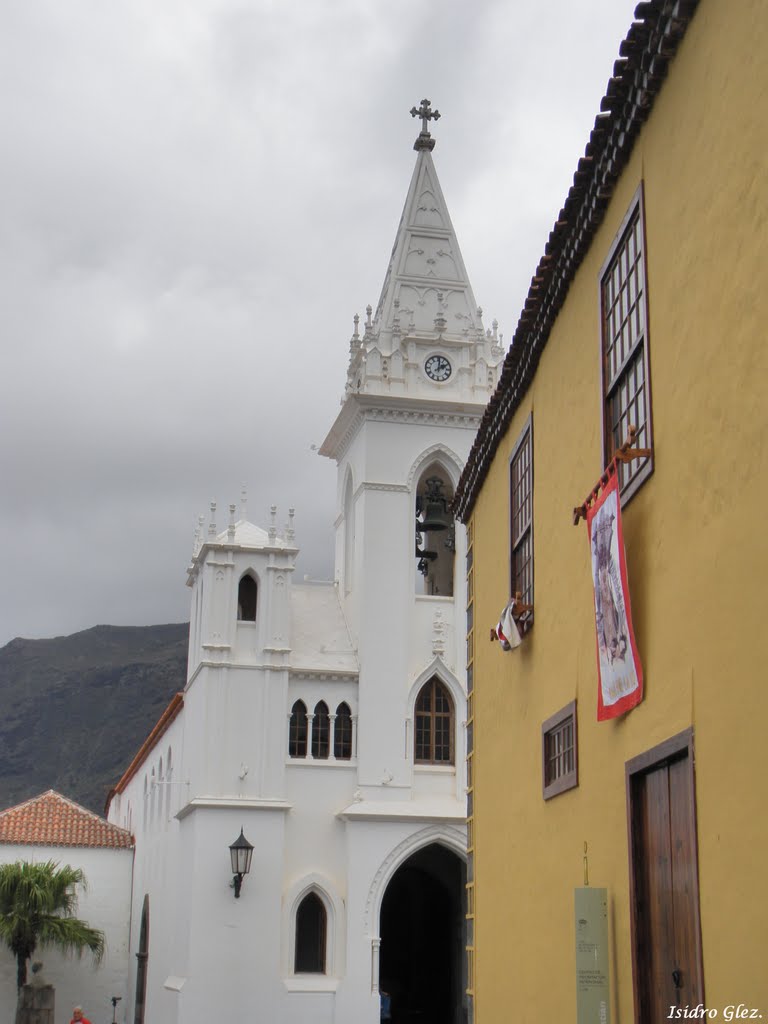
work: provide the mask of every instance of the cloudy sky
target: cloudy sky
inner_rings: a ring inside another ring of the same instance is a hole
[[[188,591],[184,584],[196,518],[215,497],[221,510],[248,486],[250,519],[265,524],[270,504],[295,505],[301,575],[331,578],[336,466],[310,450],[322,441],[338,410],[354,313],[376,304],[416,155],[411,148],[419,126],[407,112],[426,95],[441,112],[434,158],[477,300],[510,339],[538,258],[581,155],[635,4],[624,0],[112,0],[6,0],[0,13],[0,312],[3,336],[0,381],[0,524],[4,545],[0,583],[0,640],[65,634],[100,623],[147,624],[188,619]]]

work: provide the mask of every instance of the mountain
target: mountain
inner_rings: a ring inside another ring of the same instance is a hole
[[[0,809],[53,788],[98,813],[103,813],[107,791],[117,782],[174,693],[183,688],[186,676],[188,623],[142,627],[118,627],[102,625],[68,636],[37,640],[16,638],[0,650]]]

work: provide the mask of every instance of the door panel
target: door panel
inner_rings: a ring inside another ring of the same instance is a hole
[[[675,951],[679,962],[677,966],[681,973],[681,1004],[695,1006],[703,997],[703,981],[697,954],[698,938],[698,887],[696,867],[696,838],[690,826],[694,819],[693,799],[688,758],[673,761],[669,766],[670,814],[671,848],[673,883],[672,895],[675,936]]]
[[[633,959],[637,1024],[657,1024],[669,1018],[670,1007],[694,1005],[703,1000],[693,768],[691,749],[692,735],[690,730],[627,764]]]
[[[669,1014],[669,1006],[677,1002],[670,966],[674,958],[675,942],[671,899],[673,886],[670,850],[669,795],[666,770],[649,773],[644,776],[638,794],[642,811],[637,832],[638,850],[638,907],[639,913],[638,944],[643,951],[645,964],[644,970],[648,984],[644,988],[643,998],[645,1018],[649,1021],[661,1020]]]

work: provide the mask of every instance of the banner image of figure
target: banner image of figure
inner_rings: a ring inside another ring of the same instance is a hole
[[[590,540],[597,640],[598,686],[598,721],[619,716],[637,705],[643,697],[643,677],[632,625],[618,486],[618,475],[612,465],[608,481],[597,498],[587,511],[587,527]]]

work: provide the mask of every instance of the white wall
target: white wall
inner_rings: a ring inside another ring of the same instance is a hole
[[[125,1019],[129,959],[128,948],[133,850],[123,849],[36,846],[0,844],[0,864],[22,861],[37,863],[53,860],[60,864],[82,869],[88,882],[87,892],[80,889],[77,916],[106,934],[106,953],[100,965],[94,968],[92,958],[87,952],[80,961],[75,957],[67,957],[55,950],[40,948],[33,955],[33,960],[42,960],[44,979],[55,986],[55,1024],[68,1024],[73,1006],[82,1004],[87,1018],[95,1024],[112,1021],[111,995],[123,997],[118,1006],[117,1020],[122,1023]],[[16,1001],[16,961],[4,946],[0,951],[0,1005],[3,1009],[2,1021],[10,1021]]]

